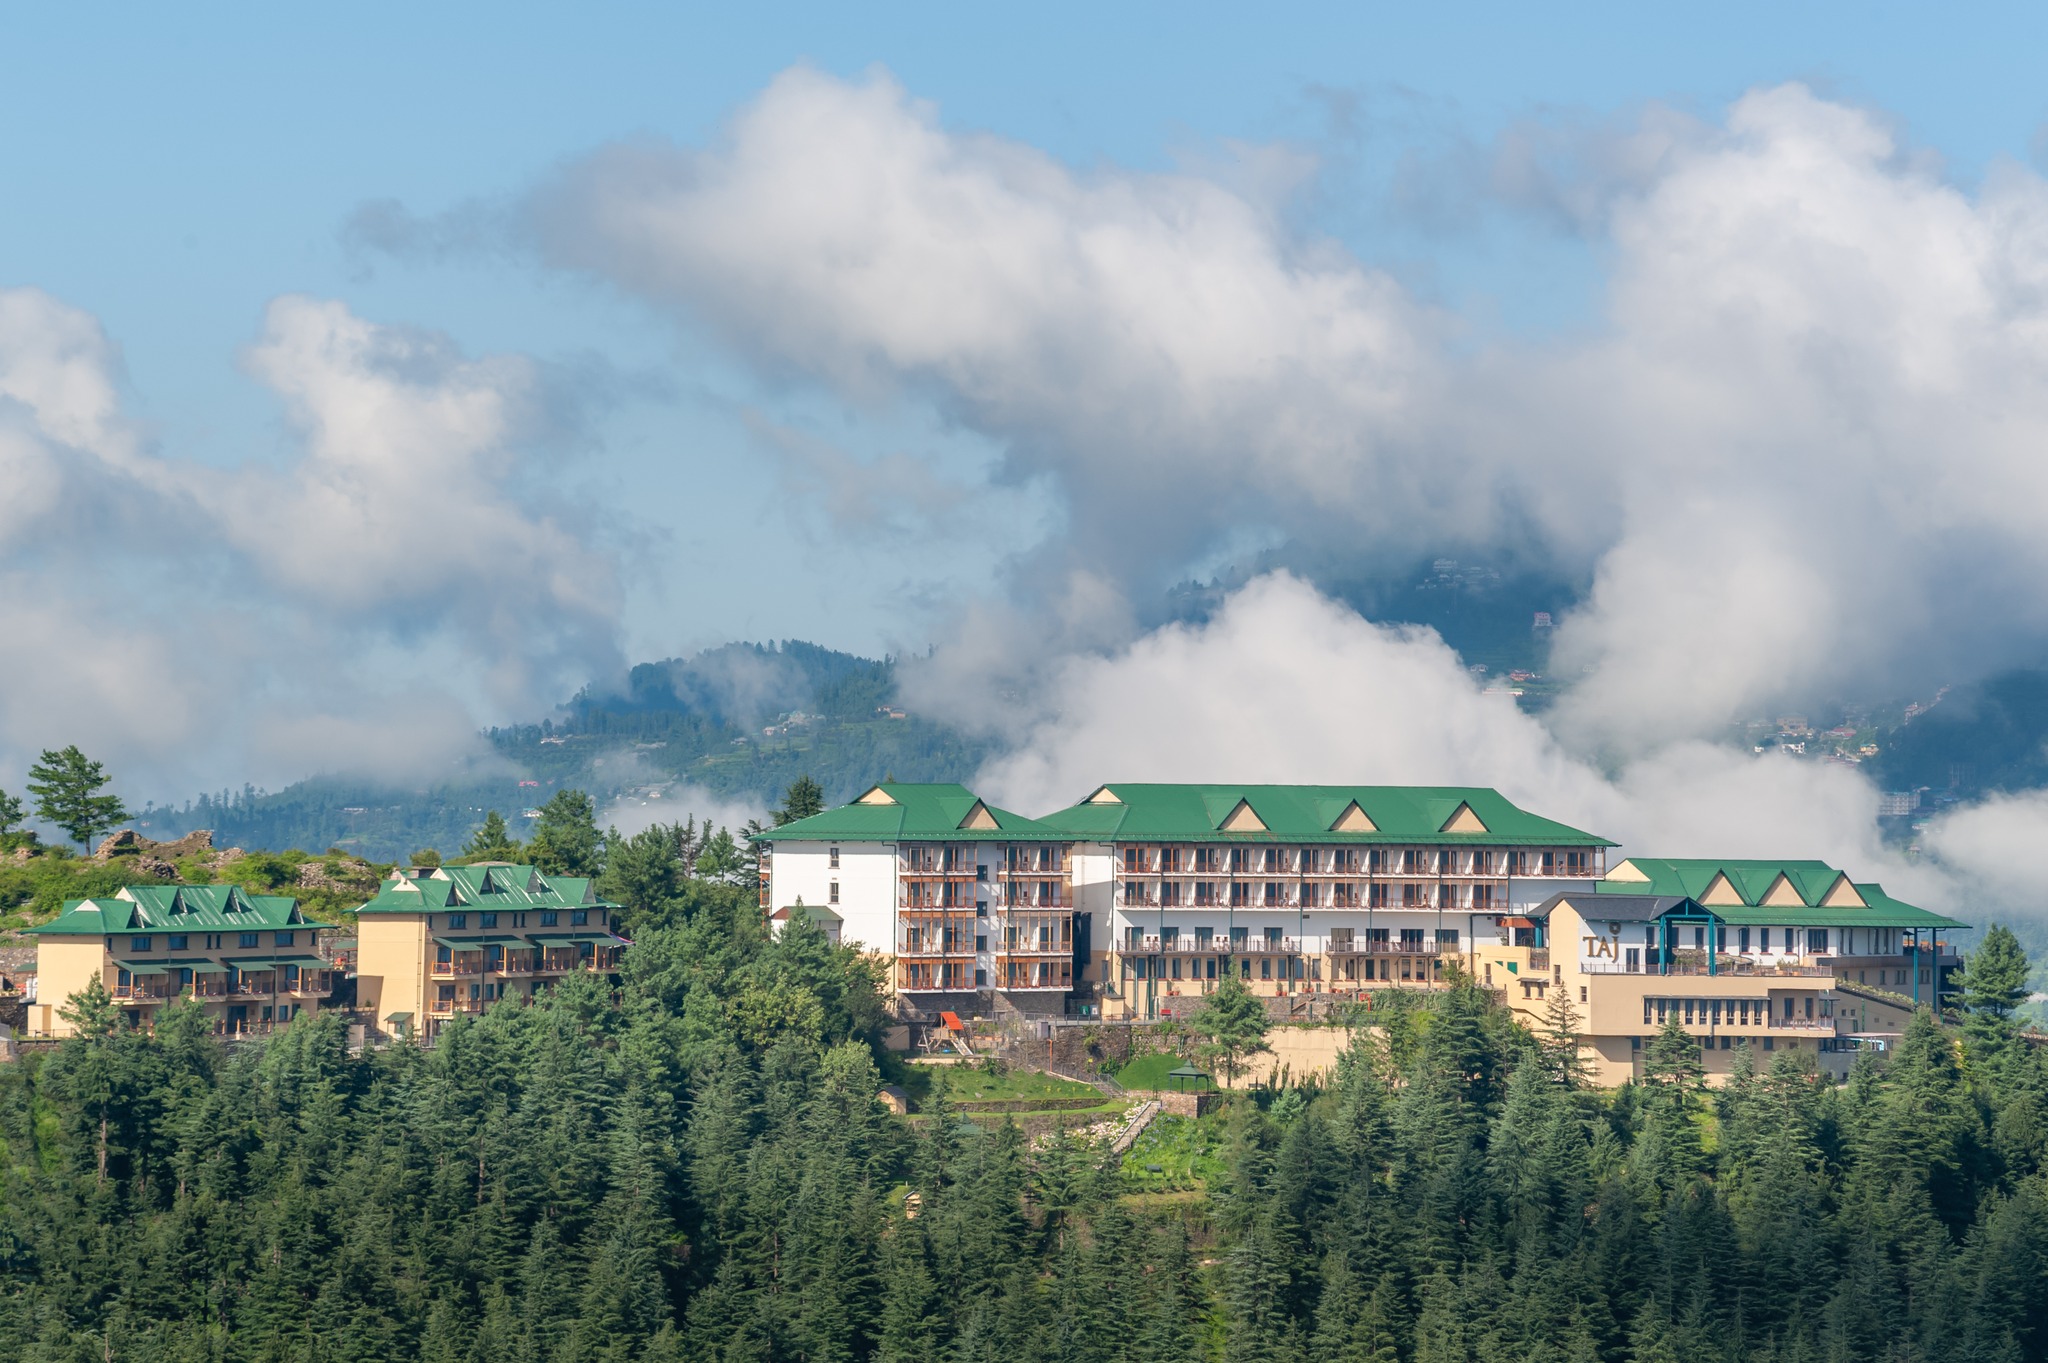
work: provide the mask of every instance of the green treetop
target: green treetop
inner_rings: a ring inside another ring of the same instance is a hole
[[[85,849],[93,837],[111,830],[129,815],[119,796],[99,793],[111,782],[101,763],[88,759],[76,745],[70,745],[60,751],[44,750],[39,761],[30,768],[28,790],[36,799],[36,814],[65,831]]]
[[[2004,1021],[2026,997],[2029,962],[2015,935],[2003,924],[1990,927],[1978,948],[1968,956],[1961,983],[1964,1005],[1971,1013],[1985,1015],[1997,1021]]]
[[[4,790],[0,790],[0,837],[4,837],[17,825],[22,821],[25,813],[23,803],[19,797],[11,795]]]
[[[516,841],[511,838],[504,816],[498,810],[489,810],[481,825],[464,845],[462,856],[474,860],[515,860],[520,850]]]
[[[1270,1050],[1264,1039],[1270,1022],[1264,1005],[1234,972],[1223,979],[1202,1008],[1188,1022],[1190,1030],[1201,1039],[1200,1054],[1223,1069],[1227,1081],[1233,1080],[1253,1055]]]
[[[541,806],[535,832],[527,847],[534,866],[549,874],[590,877],[600,874],[604,865],[603,842],[595,821],[595,809],[591,797],[584,791],[566,789],[558,792]]]
[[[824,812],[825,806],[823,790],[819,783],[807,774],[801,776],[786,789],[782,805],[772,812],[773,824],[778,827]]]

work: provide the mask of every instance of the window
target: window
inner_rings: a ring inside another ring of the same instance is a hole
[[[1583,1004],[1588,1002],[1588,987],[1582,984],[1579,988],[1579,1002]]]
[[[975,948],[977,952],[984,952],[988,950],[988,938],[986,934],[977,934],[975,940]]]
[[[447,916],[447,928],[452,929],[465,929],[467,925],[467,915],[463,913],[452,913]]]
[[[1143,944],[1143,932],[1141,927],[1133,925],[1126,928],[1126,950],[1134,952],[1142,950]]]
[[[1459,930],[1451,928],[1439,928],[1436,934],[1437,943],[1439,950],[1456,951],[1460,944]]]
[[[1272,979],[1272,962],[1270,958],[1263,958],[1260,962],[1260,978],[1267,980]]]
[[[1232,951],[1241,954],[1248,948],[1248,927],[1231,927],[1229,931],[1229,940]]]
[[[840,901],[840,883],[836,880],[829,882],[828,895],[828,903],[837,905]]]
[[[579,909],[571,911],[571,926],[587,926],[589,917],[588,911]]]
[[[1759,948],[1760,953],[1768,953],[1771,949],[1771,930],[1767,927],[1759,930],[1760,943]]]
[[[136,953],[147,953],[153,949],[152,938],[148,936],[139,936],[132,939],[132,951]]]
[[[188,939],[185,935],[172,935],[167,937],[167,949],[171,951],[183,951],[188,949],[187,945]]]
[[[286,947],[295,945],[295,932],[281,931],[274,934],[274,945],[280,947]]]
[[[1419,928],[1402,928],[1400,932],[1400,949],[1405,952],[1418,953],[1423,950],[1423,930]]]
[[[829,847],[829,869],[839,869],[840,865],[840,850],[837,846]]]
[[[558,921],[558,912],[551,910],[544,910],[539,912],[540,926],[547,927],[556,926]]]
[[[1741,926],[1737,931],[1739,953],[1746,954],[1750,951],[1750,928]]]
[[[1824,929],[1808,929],[1806,935],[1808,952],[1824,954],[1829,951],[1829,930]]]
[[[238,945],[242,948],[256,948],[259,944],[259,933],[240,933]]]
[[[479,915],[480,927],[484,929],[492,929],[498,926],[499,915],[495,912],[486,912]]]
[[[1178,951],[1178,927],[1173,925],[1164,925],[1160,931],[1162,950],[1169,952]]]
[[[1144,869],[1141,849],[1134,847],[1125,847],[1124,852],[1124,869],[1126,873],[1139,873]]]

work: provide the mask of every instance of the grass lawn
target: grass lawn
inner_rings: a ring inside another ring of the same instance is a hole
[[[1116,1072],[1116,1081],[1128,1089],[1155,1090],[1171,1089],[1172,1085],[1166,1078],[1168,1072],[1189,1063],[1177,1055],[1156,1053],[1140,1057]]]
[[[943,1091],[952,1102],[1003,1100],[1102,1098],[1100,1091],[1086,1084],[1034,1071],[1010,1070],[993,1076],[976,1065],[922,1067],[930,1077],[932,1097]]]

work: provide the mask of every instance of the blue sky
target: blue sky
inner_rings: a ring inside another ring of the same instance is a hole
[[[162,795],[245,775],[274,784],[364,748],[536,713],[590,674],[735,638],[801,637],[857,650],[940,651],[926,686],[965,695],[1055,688],[1050,669],[1143,639],[1166,585],[1260,549],[1362,573],[1439,552],[1500,555],[1597,584],[1563,630],[1583,696],[1573,750],[1600,753],[1719,732],[1730,717],[1857,690],[1905,695],[2044,653],[2033,525],[2000,519],[2034,494],[2007,442],[2032,429],[2032,321],[2042,11],[1849,5],[765,7],[348,6],[12,7],[0,24],[0,419],[13,391],[39,444],[16,479],[21,526],[0,506],[0,567],[25,617],[0,623],[27,647],[104,649],[103,678],[0,702],[0,771],[79,733],[154,773]],[[1674,621],[1730,628],[1777,620],[1826,664],[1697,669]],[[1774,518],[1712,575],[1657,549],[1755,512],[1759,487]],[[125,677],[213,670],[245,680],[141,702],[182,721],[122,724]],[[1931,430],[2004,495],[1890,496],[1932,472]],[[65,356],[72,407],[33,387],[46,357]],[[207,599],[201,623],[110,608]],[[110,415],[82,416],[100,373],[119,380]],[[119,639],[67,635],[78,621],[119,617]]]

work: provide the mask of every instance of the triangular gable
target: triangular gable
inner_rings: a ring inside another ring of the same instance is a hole
[[[865,805],[893,805],[900,803],[881,786],[877,785],[858,797],[854,803]]]
[[[1091,804],[1120,804],[1124,802],[1106,785],[1099,788],[1087,798],[1084,803]]]
[[[1349,833],[1374,833],[1379,831],[1377,826],[1354,799],[1344,809],[1330,826],[1330,831]]]
[[[1822,904],[1829,908],[1850,907],[1866,908],[1869,904],[1844,873],[1837,880],[1822,899]]]
[[[1698,898],[1699,904],[1715,906],[1738,906],[1746,903],[1739,891],[1725,873],[1717,872],[1706,889]]]
[[[1461,801],[1457,809],[1441,827],[1439,832],[1460,834],[1485,833],[1490,831],[1467,803]]]
[[[1805,901],[1788,876],[1780,872],[1759,902],[1763,905],[1774,907],[1805,907]]]
[[[966,815],[962,818],[957,827],[968,830],[998,830],[1000,825],[983,801],[977,799]]]
[[[1625,860],[1607,873],[1605,879],[1609,881],[1633,883],[1647,883],[1653,880],[1651,876],[1636,866],[1632,860]]]
[[[1221,832],[1259,832],[1268,831],[1267,826],[1247,800],[1241,798],[1229,813],[1218,825]]]

